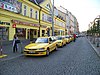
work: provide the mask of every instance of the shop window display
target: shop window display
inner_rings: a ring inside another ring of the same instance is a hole
[[[5,27],[0,27],[0,39],[4,40],[8,40],[8,34],[9,28]]]
[[[26,29],[22,28],[16,28],[16,33],[19,39],[26,39]]]

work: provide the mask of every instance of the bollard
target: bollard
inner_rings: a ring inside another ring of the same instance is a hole
[[[0,37],[0,54],[2,57],[2,41]]]
[[[21,53],[23,53],[22,42],[20,43],[21,45]]]
[[[0,58],[6,57],[8,55],[3,54],[2,44],[2,40],[1,39],[0,48]]]
[[[97,38],[97,47],[99,47],[99,38]]]
[[[0,48],[0,55],[2,55],[2,45]]]

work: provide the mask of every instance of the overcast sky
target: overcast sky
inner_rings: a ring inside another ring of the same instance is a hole
[[[67,11],[70,11],[77,19],[79,23],[79,25],[80,31],[84,31],[88,29],[88,24],[94,20],[94,18],[98,16],[99,14],[100,16],[100,0],[54,0],[55,7],[56,6],[62,6],[67,9],[69,10]]]

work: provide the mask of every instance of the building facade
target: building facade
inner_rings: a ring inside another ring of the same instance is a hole
[[[66,15],[65,17],[66,14],[60,10],[55,7],[54,10],[55,19],[54,17],[54,23],[56,27],[55,28],[55,32],[59,34],[57,35],[65,35],[67,30],[66,27]]]
[[[66,17],[66,25],[67,33],[68,35],[72,34],[76,33],[74,34],[79,33],[79,26],[78,22],[76,18],[72,13],[62,6],[58,7],[56,7],[67,15],[65,15]]]
[[[77,22],[74,22],[74,20],[73,15],[68,15],[70,13],[67,13],[67,18],[66,16],[66,13],[59,9],[55,7],[54,8],[54,17],[52,16],[53,10],[51,0],[0,0],[0,38],[3,40],[13,40],[14,33],[15,34],[17,34],[20,40],[32,39],[35,38],[43,36],[47,36],[47,35],[51,36],[52,34],[52,22],[54,22],[54,35],[65,35],[69,33],[70,32],[74,31],[76,29],[73,29],[74,25],[73,23],[77,24]],[[53,21],[52,19],[53,17]]]

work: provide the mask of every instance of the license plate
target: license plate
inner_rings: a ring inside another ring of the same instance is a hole
[[[36,53],[33,51],[29,51],[29,53]]]

